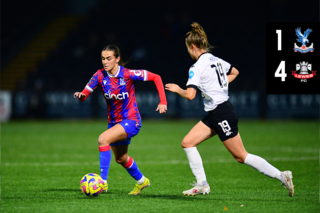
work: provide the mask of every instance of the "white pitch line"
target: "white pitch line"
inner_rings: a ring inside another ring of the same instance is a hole
[[[99,165],[99,162],[44,162],[36,163],[38,162],[30,163],[12,163],[6,162],[1,164],[1,166],[9,167],[26,166],[71,166],[92,165]],[[267,158],[266,160],[271,162],[284,161],[306,161],[315,160],[319,161],[319,156],[304,156],[300,157],[281,157]],[[162,164],[160,165],[166,164],[170,165],[171,164],[188,164],[188,160],[173,160],[169,161],[137,161],[137,164],[150,164],[157,165]],[[225,159],[203,160],[203,163],[209,163],[207,164],[214,163],[232,163],[237,161],[231,157],[227,159]]]

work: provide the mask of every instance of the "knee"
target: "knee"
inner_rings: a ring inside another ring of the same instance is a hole
[[[235,157],[236,161],[242,164],[244,163],[245,159],[241,157]]]
[[[242,164],[244,164],[246,158],[248,154],[246,151],[244,154],[243,152],[243,154],[238,156],[234,156],[234,157],[236,160],[238,162]]]
[[[109,140],[108,142],[107,137],[102,134],[101,134],[98,139],[98,142],[99,146],[105,146],[110,145]]]
[[[182,148],[188,148],[193,147],[191,141],[186,138],[184,138],[181,143]]]

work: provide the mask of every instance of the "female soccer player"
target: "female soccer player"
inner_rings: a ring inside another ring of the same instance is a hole
[[[233,67],[227,62],[215,56],[208,52],[211,47],[208,42],[207,37],[203,29],[199,24],[194,22],[192,25],[192,31],[188,32],[185,37],[186,45],[191,58],[198,61],[189,68],[189,77],[186,90],[182,89],[177,84],[166,84],[165,89],[178,94],[184,98],[191,100],[195,98],[197,89],[201,90],[204,106],[204,110],[209,113],[192,128],[182,141],[182,146],[186,153],[192,171],[197,180],[197,184],[190,184],[195,186],[189,190],[181,192],[185,195],[209,194],[210,190],[206,177],[201,158],[196,146],[202,142],[212,137],[217,134],[225,146],[233,156],[239,163],[243,163],[252,167],[267,176],[278,179],[289,192],[289,196],[293,196],[294,192],[294,187],[292,181],[292,171],[287,171],[281,172],[276,168],[269,164],[265,159],[247,152],[244,147],[238,129],[238,118],[236,113],[228,99],[228,85],[236,78],[239,73],[237,69]]]
[[[111,159],[111,147],[115,156],[116,162],[122,165],[127,171],[137,182],[134,188],[128,195],[136,195],[140,193],[142,189],[150,185],[149,179],[144,176],[139,169],[135,161],[128,154],[128,146],[131,142],[131,138],[138,134],[141,127],[141,117],[137,106],[134,83],[135,80],[144,81],[154,81],[160,97],[160,102],[156,110],[161,114],[167,112],[167,103],[163,84],[160,76],[145,70],[131,70],[123,67],[124,63],[121,59],[120,51],[118,47],[114,45],[108,45],[102,50],[101,55],[103,69],[99,69],[93,76],[82,92],[76,92],[73,96],[83,102],[99,85],[107,103],[108,109],[108,129],[99,136],[98,140],[100,155],[100,164],[101,176],[105,183],[104,190],[107,191],[108,187],[107,180]]]

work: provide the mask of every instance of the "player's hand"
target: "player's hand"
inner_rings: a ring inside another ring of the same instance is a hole
[[[82,99],[86,97],[87,96],[83,93],[81,92],[77,92],[75,93],[74,94],[74,98],[77,98]]]
[[[160,114],[166,113],[167,109],[167,105],[165,105],[159,104],[156,110],[157,112],[158,110]]]
[[[165,85],[165,89],[175,93],[180,93],[178,91],[181,89],[177,84],[169,83]]]

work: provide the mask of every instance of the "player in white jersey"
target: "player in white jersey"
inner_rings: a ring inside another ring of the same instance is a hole
[[[182,146],[186,153],[192,171],[198,182],[193,184],[194,188],[181,192],[185,195],[209,194],[210,187],[207,181],[201,157],[196,147],[200,143],[218,134],[220,139],[229,151],[238,162],[252,167],[261,173],[270,177],[278,179],[289,192],[289,196],[293,197],[294,191],[294,186],[292,182],[292,171],[280,171],[261,157],[248,153],[244,147],[238,129],[238,117],[229,100],[228,91],[228,85],[236,78],[239,73],[237,69],[233,67],[227,62],[215,56],[208,52],[211,47],[208,42],[207,37],[203,29],[199,24],[194,22],[192,25],[192,31],[188,32],[185,37],[187,49],[192,59],[198,60],[189,70],[189,78],[186,91],[177,85],[171,83],[165,85],[166,90],[176,93],[189,100],[194,100],[198,88],[201,91],[204,105],[204,110],[209,113],[192,128],[182,141]]]

